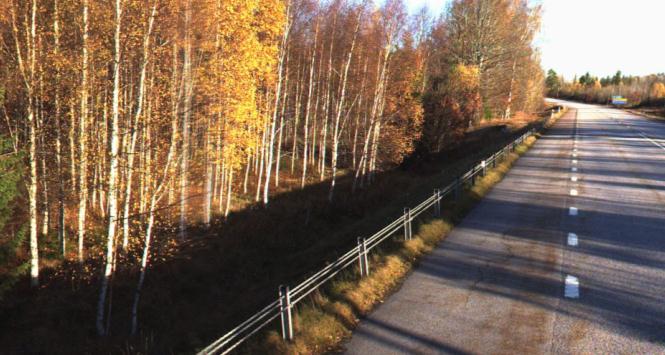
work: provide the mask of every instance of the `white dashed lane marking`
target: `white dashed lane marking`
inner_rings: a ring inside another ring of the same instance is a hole
[[[564,297],[575,299],[579,298],[579,281],[577,277],[569,275],[566,275],[565,280],[565,286]],[[568,246],[578,246],[578,236],[574,233],[568,233],[567,242]],[[574,137],[572,158],[577,158],[577,133]],[[578,209],[575,207],[569,207],[569,216],[578,216]],[[578,190],[574,188],[570,190],[570,196],[578,196]],[[579,178],[573,174],[569,179],[573,182],[577,182]],[[573,173],[577,172],[577,167],[570,167]],[[572,164],[577,165],[578,161],[577,159],[572,159]],[[575,124],[577,128],[579,123],[576,119]]]
[[[575,299],[579,298],[579,281],[577,277],[569,275],[567,275],[565,279],[565,294],[564,294],[566,298],[571,298]]]
[[[577,246],[578,244],[578,236],[574,233],[568,233],[567,244],[570,246]]]
[[[640,135],[641,136],[662,149],[665,150],[665,146],[664,146],[657,142],[652,139],[643,133],[639,131],[638,132]]]

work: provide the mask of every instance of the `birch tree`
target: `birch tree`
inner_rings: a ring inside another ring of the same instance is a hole
[[[30,271],[31,287],[39,286],[39,263],[38,234],[37,188],[38,184],[37,167],[37,119],[35,115],[36,90],[35,88],[37,75],[36,71],[37,59],[36,39],[37,35],[37,19],[38,5],[37,0],[32,0],[22,19],[23,27],[19,32],[18,22],[20,21],[18,11],[21,7],[13,1],[10,5],[10,15],[17,63],[28,101],[26,109],[27,113],[28,145],[28,176],[29,225],[30,233],[29,239],[30,251]]]
[[[97,332],[100,336],[105,335],[107,330],[104,323],[104,319],[106,300],[109,283],[112,272],[113,261],[117,220],[118,198],[119,148],[120,144],[119,119],[120,81],[121,67],[121,44],[120,44],[122,13],[123,8],[122,0],[115,0],[115,18],[113,74],[112,115],[111,119],[110,134],[111,145],[108,179],[108,209],[105,264],[102,277],[97,308],[96,326]]]

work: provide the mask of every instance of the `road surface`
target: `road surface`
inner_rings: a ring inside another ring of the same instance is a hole
[[[519,160],[509,173],[469,214],[434,252],[423,260],[394,295],[362,321],[345,347],[348,354],[448,353],[456,354],[665,354],[665,124],[601,106],[565,103],[572,109]]]

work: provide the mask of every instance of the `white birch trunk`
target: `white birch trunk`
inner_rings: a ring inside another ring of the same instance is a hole
[[[191,27],[191,0],[187,0],[185,11],[185,42],[183,68],[184,88],[183,114],[182,131],[182,152],[180,178],[180,210],[179,237],[181,240],[186,237],[188,196],[189,150],[190,138],[189,136],[191,112],[192,108],[191,104],[193,92],[192,73],[192,64]]]
[[[16,56],[20,72],[27,92],[28,100],[28,110],[27,121],[28,135],[29,169],[28,197],[29,203],[29,220],[30,270],[31,287],[35,287],[39,285],[39,263],[38,240],[38,231],[37,188],[38,184],[37,169],[37,152],[36,148],[37,140],[36,132],[35,101],[35,97],[34,86],[35,82],[36,46],[36,28],[37,0],[33,0],[31,4],[30,23],[24,21],[26,37],[25,44],[28,62],[26,68],[23,58],[15,10],[13,3],[10,9],[13,36],[15,44]]]
[[[306,182],[308,161],[308,143],[309,123],[311,111],[311,107],[314,83],[313,81],[314,77],[314,73],[316,57],[316,45],[318,37],[319,27],[319,23],[317,18],[314,42],[313,46],[312,55],[310,66],[308,94],[306,106],[306,111],[304,125],[304,140],[303,155],[302,160],[303,164],[301,182],[301,188],[304,188]]]
[[[114,75],[111,130],[110,134],[111,144],[110,159],[108,181],[108,220],[106,252],[104,272],[101,279],[101,284],[97,308],[96,326],[98,335],[102,336],[106,334],[108,330],[104,324],[104,314],[107,292],[113,268],[114,256],[114,243],[116,231],[118,199],[118,157],[120,141],[119,134],[119,107],[121,54],[120,53],[120,38],[122,11],[121,6],[122,0],[115,0],[115,23],[114,46]]]
[[[285,89],[283,91],[284,93],[282,101],[281,113],[279,119],[277,150],[275,166],[275,186],[278,187],[279,185],[279,177],[281,161],[281,154],[282,142],[284,126],[284,120],[286,112],[286,108],[288,104],[288,93],[289,71],[288,65],[289,59],[288,51],[287,50],[286,62],[285,66],[286,66],[285,82],[284,85]]]
[[[65,215],[64,206],[64,178],[62,164],[62,129],[61,114],[60,91],[60,80],[61,76],[59,64],[56,64],[56,72],[54,100],[55,108],[56,134],[56,166],[58,178],[58,213],[57,218],[58,220],[57,233],[63,258],[66,256],[66,246],[65,223],[64,219]],[[54,32],[54,54],[56,58],[59,56],[60,42],[59,8],[58,0],[54,0],[53,28]]]
[[[343,71],[342,80],[342,85],[334,123],[333,137],[332,158],[331,166],[332,168],[332,176],[328,199],[331,203],[333,199],[336,180],[339,141],[341,133],[340,130],[340,121],[345,101],[348,73],[352,59],[357,36],[361,20],[361,15],[359,14],[352,41],[347,57],[347,60]]]
[[[146,77],[148,63],[150,56],[150,42],[154,21],[156,14],[157,4],[155,1],[151,9],[146,32],[143,39],[143,56],[140,71],[139,85],[136,110],[134,116],[133,123],[130,119],[131,131],[131,141],[129,149],[127,153],[127,166],[125,190],[123,225],[123,235],[122,248],[124,252],[127,249],[130,231],[129,218],[131,207],[131,203],[132,185],[136,146],[138,134],[138,126],[143,110],[145,97]]]
[[[269,201],[269,195],[270,181],[273,162],[276,123],[277,123],[282,86],[285,57],[288,50],[287,46],[290,29],[290,4],[287,4],[287,20],[285,24],[280,51],[281,51],[278,61],[278,78],[276,86],[273,111],[270,127],[269,142],[267,149],[266,172],[263,193],[263,204],[267,205]]]
[[[135,291],[131,314],[131,326],[130,335],[136,335],[138,328],[138,308],[141,294],[147,271],[150,254],[150,249],[152,238],[152,230],[154,225],[155,211],[158,203],[164,195],[164,188],[169,182],[169,175],[172,171],[172,164],[175,159],[176,151],[177,131],[178,125],[177,116],[173,116],[171,126],[171,138],[167,158],[163,169],[161,178],[154,188],[149,205],[149,215],[145,235],[143,250],[141,260],[139,277]],[[147,173],[151,182],[152,180],[150,170]]]
[[[233,169],[228,169],[228,184],[227,191],[226,206],[224,214],[225,217],[229,217],[228,216],[230,212],[232,201],[232,197]]]
[[[83,0],[83,33],[82,56],[81,89],[79,120],[79,193],[78,226],[78,260],[82,263],[84,256],[84,245],[87,202],[87,168],[88,162],[87,155],[87,126],[88,104],[88,72],[89,68],[88,47],[88,32],[89,24],[88,20],[89,12],[88,0]]]

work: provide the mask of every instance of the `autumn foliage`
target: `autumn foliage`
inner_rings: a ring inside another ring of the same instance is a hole
[[[425,128],[426,134],[423,142],[429,151],[438,152],[448,145],[454,144],[459,141],[468,127],[481,110],[481,100],[479,90],[479,73],[477,67],[459,64],[450,68],[448,72],[439,78],[440,82],[433,83],[434,90],[425,97],[425,111],[428,118]]]
[[[617,71],[614,75],[601,78],[596,77],[588,73],[568,80],[558,75],[554,70],[550,70],[547,88],[550,96],[595,103],[605,104],[611,102],[611,98],[616,95],[623,96],[628,99],[628,104],[632,106],[658,106],[662,107],[665,103],[665,74],[657,74],[642,76],[634,76],[624,75],[621,71]]]
[[[331,0],[8,0],[0,2],[0,130],[3,154],[11,155],[12,166],[19,165],[22,179],[0,211],[17,221],[3,229],[0,244],[13,246],[11,260],[0,269],[0,288],[9,289],[4,280],[26,278],[24,294],[37,299],[55,283],[73,285],[67,294],[86,303],[78,330],[80,340],[94,333],[107,338],[113,329],[121,343],[144,330],[140,314],[152,304],[141,297],[147,287],[169,288],[149,283],[151,271],[161,262],[187,259],[178,252],[227,227],[233,212],[260,211],[268,214],[275,195],[304,193],[309,188],[325,185],[327,204],[302,206],[307,224],[312,208],[337,219],[335,208],[377,184],[380,175],[398,167],[420,147],[432,154],[459,142],[469,127],[486,118],[510,119],[517,112],[533,112],[541,106],[543,77],[531,39],[538,27],[539,11],[524,0],[456,0],[442,17],[423,11],[410,16],[403,0],[369,1]],[[220,259],[237,249],[265,247],[245,243],[254,226],[246,226],[223,242],[233,246],[220,252]],[[128,291],[114,302],[114,281],[121,278]],[[81,296],[81,291],[99,285],[99,291]]]

